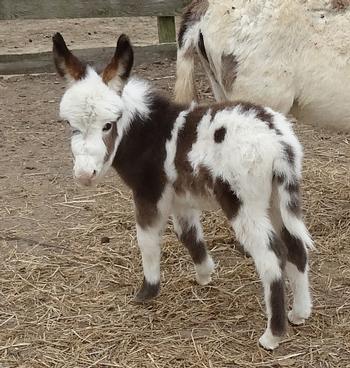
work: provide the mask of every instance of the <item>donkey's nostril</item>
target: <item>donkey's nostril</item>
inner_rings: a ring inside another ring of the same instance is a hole
[[[89,186],[92,185],[95,178],[97,174],[97,171],[95,170],[88,172],[80,172],[75,174],[75,177],[77,181],[81,184],[85,186]]]

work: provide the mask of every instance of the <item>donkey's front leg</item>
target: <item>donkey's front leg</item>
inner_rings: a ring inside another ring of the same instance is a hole
[[[157,203],[151,203],[136,196],[134,196],[136,215],[136,225],[138,246],[139,246],[141,252],[144,276],[143,283],[135,297],[135,301],[140,302],[144,302],[157,296],[160,289],[160,260],[161,252],[160,241],[169,216],[167,210],[169,206],[168,203],[168,198],[164,195],[162,199]]]
[[[141,252],[144,276],[143,283],[135,298],[136,301],[141,302],[154,298],[158,295],[160,288],[160,255],[161,257],[160,239],[163,232],[163,221],[157,220],[154,224],[144,227],[138,223],[136,224],[138,245]]]

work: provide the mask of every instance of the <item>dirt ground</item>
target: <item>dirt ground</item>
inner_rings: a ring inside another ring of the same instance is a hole
[[[134,304],[133,296],[142,279],[141,263],[135,237],[134,219],[130,194],[112,171],[98,188],[80,189],[72,180],[72,167],[68,129],[58,118],[58,103],[66,85],[54,75],[0,77],[0,307],[0,368],[73,367],[150,367],[161,368],[216,367],[350,367],[350,204],[350,135],[331,132],[297,123],[296,131],[305,148],[304,182],[303,189],[306,222],[315,241],[316,251],[311,253],[311,278],[314,307],[312,316],[305,326],[289,328],[287,338],[275,352],[267,352],[257,346],[257,339],[264,330],[265,320],[261,288],[251,260],[237,251],[234,237],[221,213],[208,213],[203,217],[204,229],[209,248],[218,265],[211,285],[204,287],[195,284],[193,268],[187,253],[178,242],[170,227],[164,237],[162,264],[162,288],[160,296],[152,303],[145,305]],[[135,73],[151,80],[166,93],[173,93],[175,60],[162,60],[151,65],[140,65]],[[34,37],[29,28],[26,33],[36,45],[42,42],[61,26],[50,25],[48,29]],[[211,99],[207,81],[201,73],[197,78],[202,100]],[[96,46],[91,40],[101,32],[95,23],[94,32],[83,47]],[[156,32],[147,39],[148,29],[139,38],[145,42],[153,42]],[[0,46],[11,52],[12,42]],[[62,25],[67,35],[71,28]],[[1,24],[0,35],[7,28]],[[21,45],[23,51],[30,51]]]
[[[117,37],[120,33],[124,33],[128,34],[132,42],[137,45],[148,45],[157,43],[158,39],[157,21],[156,17],[139,17],[137,18],[102,18],[59,20],[27,20],[5,21],[0,22],[0,54],[31,53],[51,50],[52,46],[51,40],[52,36],[55,32],[61,32],[65,38],[68,46],[72,48],[83,48],[104,47],[115,46]],[[180,19],[176,17],[176,26],[178,27]]]

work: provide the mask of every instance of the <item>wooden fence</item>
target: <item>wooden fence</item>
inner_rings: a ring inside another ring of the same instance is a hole
[[[175,16],[181,13],[184,6],[188,4],[190,0],[0,0],[0,20],[33,19],[50,19],[87,18],[129,17],[148,16],[157,16],[159,44],[155,45],[135,47],[135,62],[150,62],[165,57],[173,57],[176,52]],[[47,52],[13,54],[0,54],[0,74],[17,74],[50,72],[54,71],[51,51]],[[75,54],[82,57],[85,61],[101,63],[109,59],[114,51],[114,47],[102,47],[104,48],[73,49]]]

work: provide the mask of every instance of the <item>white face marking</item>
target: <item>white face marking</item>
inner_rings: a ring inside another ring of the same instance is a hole
[[[71,146],[74,159],[74,176],[82,185],[90,185],[95,182],[106,173],[112,162],[117,148],[116,140],[118,128],[118,123],[123,113],[123,103],[121,97],[115,92],[103,83],[102,79],[91,69],[89,69],[86,78],[80,81],[75,82],[65,93],[61,101],[60,108],[60,114],[62,118],[68,121],[72,128]],[[117,123],[117,127],[112,125]]]
[[[88,67],[87,74],[85,78],[72,84],[65,93],[60,103],[60,114],[61,118],[68,121],[72,128],[71,146],[74,158],[74,174],[79,183],[86,185],[91,185],[103,177],[113,162],[119,143],[133,120],[138,115],[144,121],[148,116],[150,112],[149,106],[152,89],[147,82],[135,79],[128,81],[120,95],[104,83],[101,78],[92,68]]]

